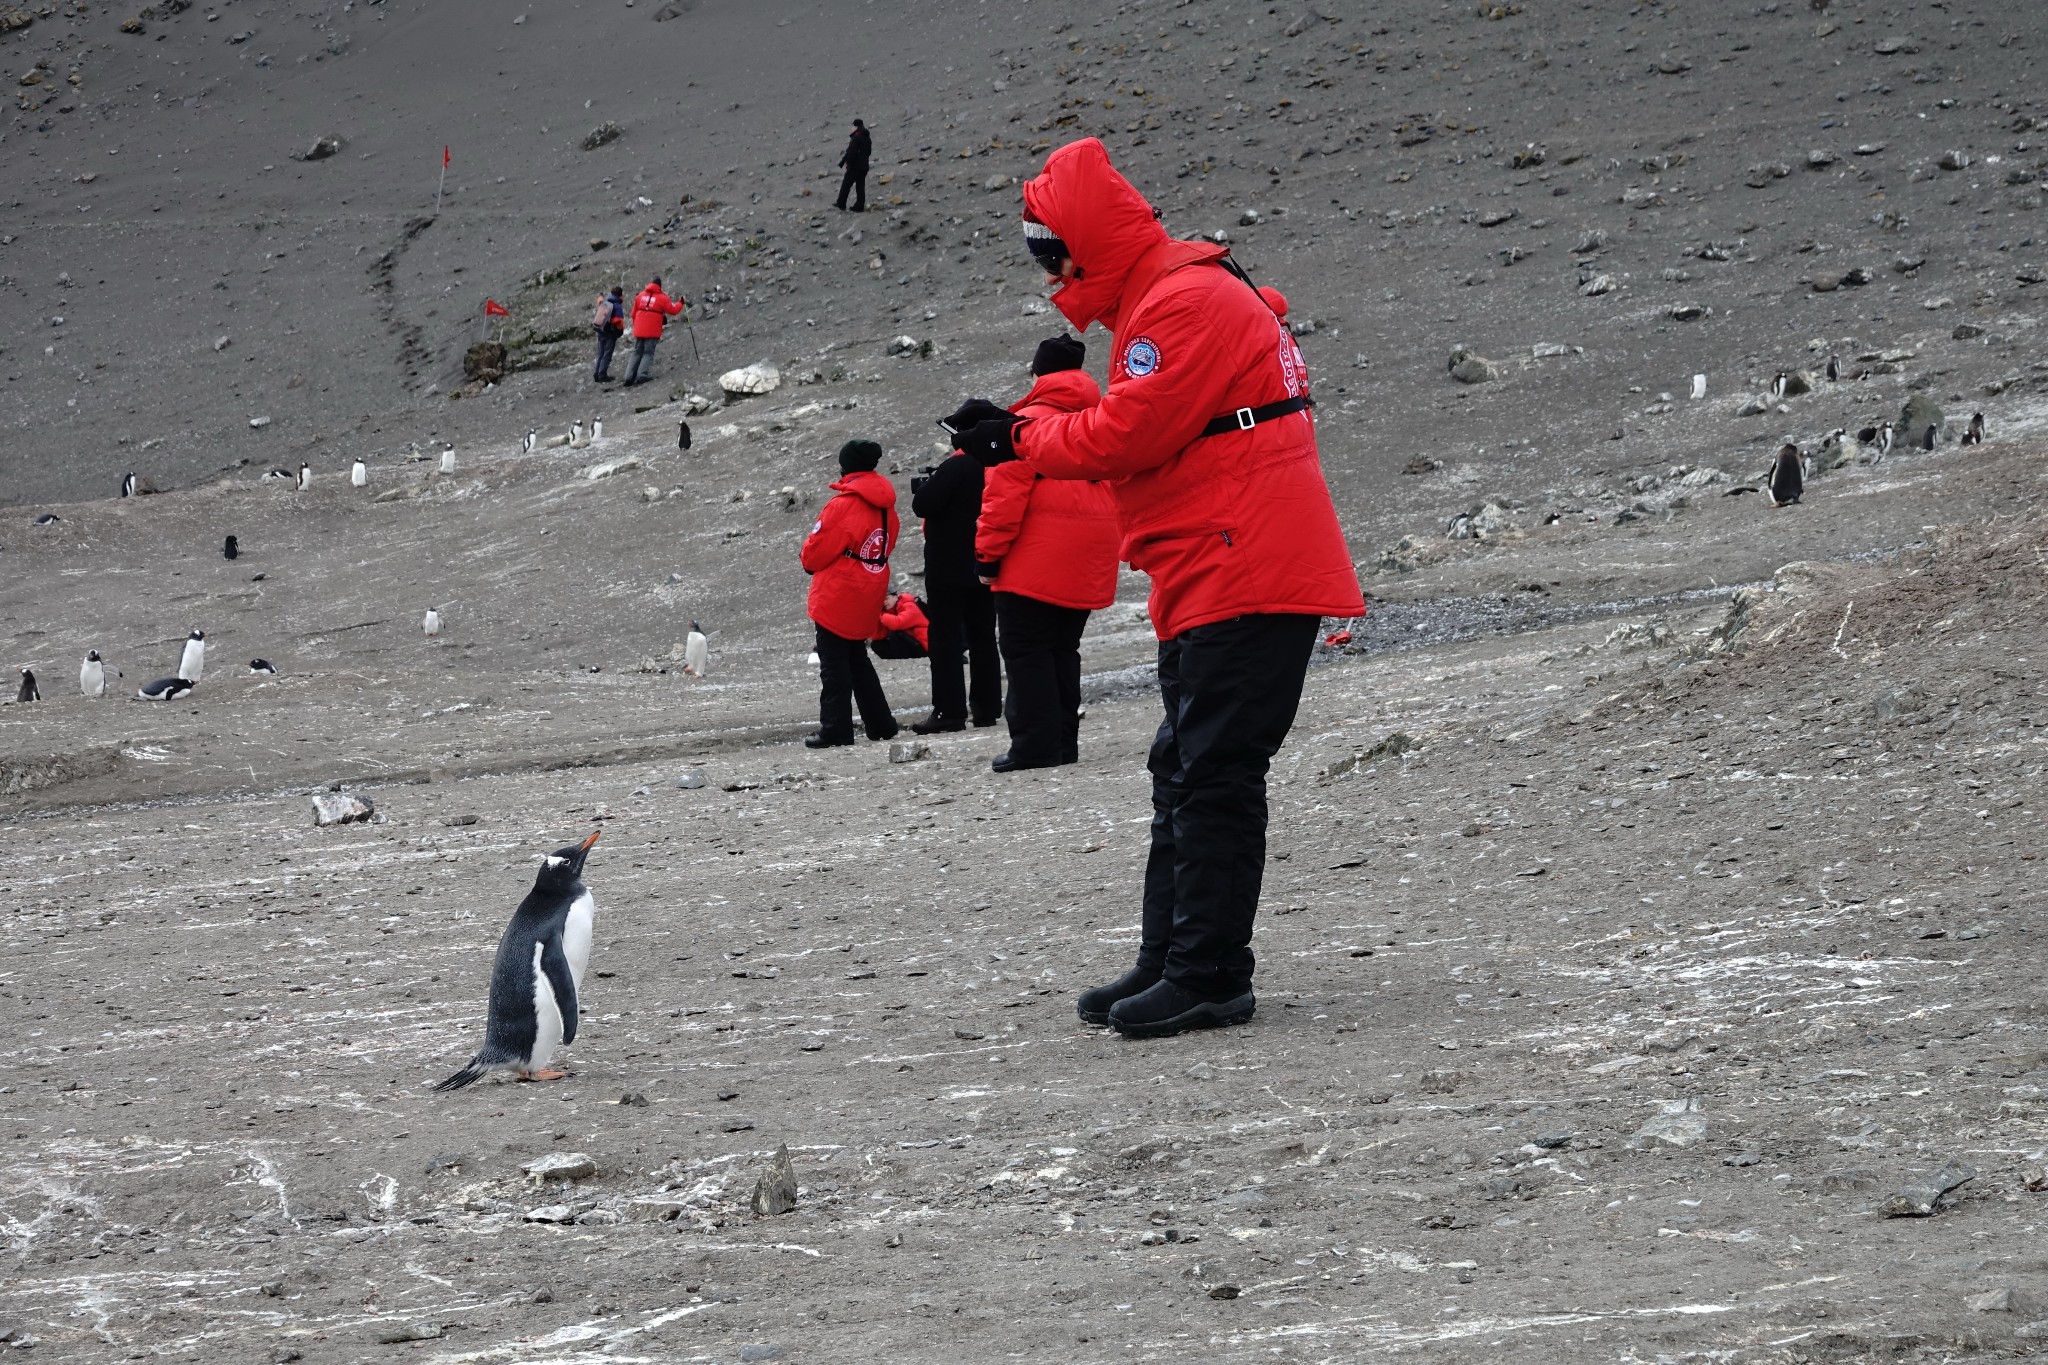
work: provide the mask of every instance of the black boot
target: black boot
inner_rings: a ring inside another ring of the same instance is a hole
[[[1111,983],[1085,991],[1077,998],[1076,1011],[1081,1021],[1092,1026],[1108,1025],[1111,1008],[1116,1004],[1148,989],[1160,979],[1156,972],[1134,967],[1122,977]]]
[[[850,746],[855,742],[851,736],[843,737],[829,736],[821,731],[808,736],[803,740],[805,747],[812,749],[820,749],[828,747],[837,747]]]
[[[1163,978],[1145,991],[1116,1003],[1109,1012],[1109,1025],[1127,1038],[1148,1038],[1172,1036],[1191,1029],[1224,1027],[1250,1021],[1255,1010],[1255,997],[1250,990],[1222,1001],[1197,995]]]
[[[915,733],[921,735],[965,731],[967,722],[958,718],[945,716],[935,710],[928,719],[913,724],[909,727]]]

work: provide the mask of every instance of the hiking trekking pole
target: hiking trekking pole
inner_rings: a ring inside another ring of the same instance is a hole
[[[692,342],[693,357],[701,364],[701,352],[698,347],[694,332],[694,328],[687,315],[687,308],[683,315],[686,328]]]

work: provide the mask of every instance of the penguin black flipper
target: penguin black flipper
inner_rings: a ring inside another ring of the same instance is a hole
[[[577,1035],[580,1012],[576,984],[565,952],[561,930],[567,923],[564,915],[564,923],[543,943],[539,965],[540,971],[536,986],[537,993],[543,982],[550,988],[561,1019],[561,1045],[573,1043]]]

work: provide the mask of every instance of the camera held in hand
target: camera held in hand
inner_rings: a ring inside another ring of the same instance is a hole
[[[936,471],[936,466],[925,466],[910,478],[910,489],[913,497],[920,495]]]

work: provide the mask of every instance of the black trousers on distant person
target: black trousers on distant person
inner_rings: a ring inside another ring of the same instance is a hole
[[[820,662],[820,734],[829,741],[850,743],[854,739],[853,710],[857,703],[865,732],[871,740],[889,740],[899,731],[870,656],[867,641],[846,639],[817,624],[816,647]]]
[[[1003,689],[993,594],[976,579],[928,574],[926,611],[929,631],[929,657],[934,715],[970,721],[977,726],[992,724],[1003,711]],[[962,651],[969,660],[963,675]]]
[[[628,386],[651,379],[652,359],[660,337],[634,337],[632,356],[625,382]]]
[[[868,166],[862,165],[857,167],[852,166],[846,167],[836,204],[837,209],[845,210],[848,206],[847,201],[850,192],[856,196],[852,211],[865,211],[865,190]]]
[[[1154,779],[1150,855],[1146,869],[1138,966],[1208,999],[1230,999],[1250,991],[1255,960],[1250,945],[1262,880],[1268,817],[1265,780],[1269,765],[1293,724],[1320,618],[1297,615],[1249,615],[1194,628],[1158,645],[1158,676],[1165,712],[1147,763]]]
[[[993,593],[999,646],[1009,684],[1003,708],[1010,735],[1010,756],[1017,767],[1047,767],[1077,761],[1081,666],[1079,646],[1090,611],[1059,606],[1016,593]]]
[[[620,333],[605,327],[596,328],[597,350],[593,373],[594,380],[602,381],[609,378],[609,368]]]

